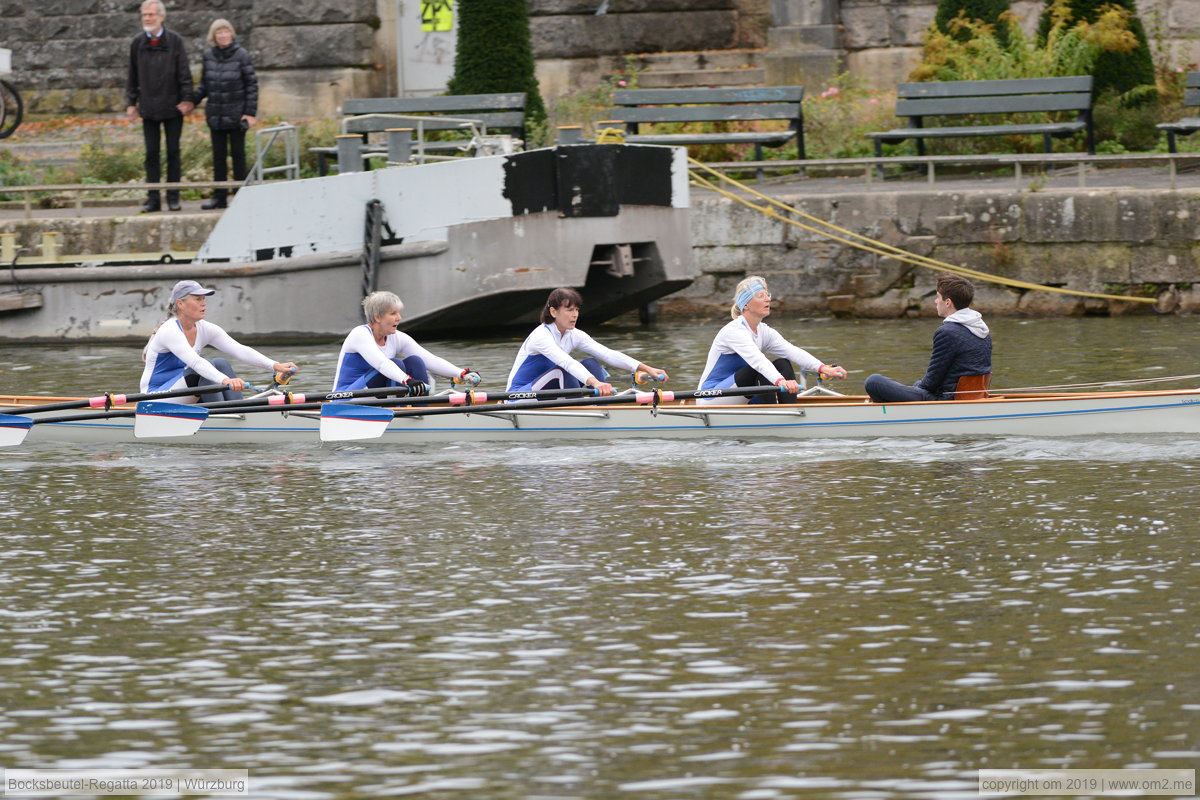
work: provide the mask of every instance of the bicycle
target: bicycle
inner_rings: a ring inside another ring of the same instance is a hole
[[[23,113],[23,102],[16,88],[6,80],[0,79],[0,139],[7,138],[13,134],[21,122]]]

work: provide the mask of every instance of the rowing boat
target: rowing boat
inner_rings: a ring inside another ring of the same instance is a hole
[[[1045,437],[1145,434],[1200,434],[1200,389],[1000,395],[977,400],[888,404],[868,403],[863,396],[807,396],[790,405],[698,405],[688,402],[654,402],[557,406],[542,402],[479,405],[474,407],[402,410],[363,443],[414,444],[480,440],[527,442],[582,439],[839,438],[975,436],[1022,436]],[[321,410],[290,410],[284,407],[259,414],[211,412],[192,436],[137,440],[210,444],[317,443],[321,441]],[[42,414],[25,441],[116,444],[135,441],[133,415],[58,422],[67,412]],[[0,412],[9,412],[56,397],[0,397]]]

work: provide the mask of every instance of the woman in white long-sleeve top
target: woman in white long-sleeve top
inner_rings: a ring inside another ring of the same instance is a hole
[[[363,300],[364,313],[369,322],[353,329],[347,336],[339,354],[333,389],[339,391],[407,385],[409,397],[428,394],[431,372],[453,378],[455,382],[477,384],[480,376],[468,368],[461,368],[425,349],[409,335],[397,329],[402,318],[403,304],[397,295],[389,291],[376,291]]]
[[[169,309],[170,317],[156,329],[143,351],[145,365],[140,383],[141,392],[163,391],[208,383],[221,383],[227,387],[224,391],[200,396],[201,402],[241,399],[245,384],[225,358],[207,359],[199,355],[204,346],[211,346],[242,362],[277,372],[295,372],[297,368],[293,362],[277,362],[254,349],[239,343],[218,325],[205,319],[207,297],[215,293],[214,289],[204,287],[193,280],[183,280],[174,285]]]
[[[601,396],[612,395],[612,385],[605,380],[608,376],[600,362],[631,372],[646,371],[664,382],[668,377],[665,371],[649,366],[628,355],[604,346],[576,327],[582,303],[581,295],[571,288],[558,288],[551,292],[542,311],[541,323],[527,338],[518,352],[508,380],[507,391],[533,391],[564,388],[576,388],[585,385],[595,388]],[[570,356],[576,349],[591,356],[580,361]]]
[[[792,364],[825,377],[845,378],[846,370],[839,366],[827,366],[805,350],[792,344],[763,321],[771,313],[771,298],[765,279],[752,275],[738,283],[731,311],[732,321],[724,326],[714,339],[698,389],[727,388],[733,386],[773,385],[782,387],[787,394],[778,393],[747,398],[719,398],[697,399],[702,404],[735,404],[771,402],[793,402],[800,389]]]

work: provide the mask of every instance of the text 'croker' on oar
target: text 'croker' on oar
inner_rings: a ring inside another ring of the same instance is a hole
[[[133,394],[121,394],[109,393],[98,396],[54,403],[1,410],[0,414],[24,414],[86,408],[109,410],[116,406],[142,401],[203,394],[220,391],[226,388],[223,384],[211,384],[172,390]]]
[[[444,414],[502,412],[518,413],[546,409],[551,410],[565,407],[628,404],[652,405],[679,400],[699,398],[741,397],[780,392],[784,390],[771,386],[758,386],[676,392],[654,391],[594,398],[581,398],[535,402],[523,402],[500,404],[405,410],[395,410],[358,404],[327,403],[321,408],[320,435],[321,441],[344,441],[380,438],[393,419],[411,416],[430,416]]]

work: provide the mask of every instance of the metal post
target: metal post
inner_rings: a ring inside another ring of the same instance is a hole
[[[360,136],[355,134],[346,134],[336,136],[336,142],[339,172],[343,174],[364,171],[364,161],[362,151],[362,140]]]
[[[582,128],[579,126],[558,126],[558,131],[557,144],[564,145],[578,144],[582,142]]]
[[[407,164],[413,161],[412,149],[413,141],[413,128],[393,128],[387,130],[387,160],[391,163],[400,163]]]
[[[59,233],[55,231],[46,231],[42,233],[42,245],[41,243],[42,256],[45,261],[56,261],[59,255],[58,246],[58,239]]]
[[[11,264],[17,256],[16,233],[7,232],[5,233],[0,233],[0,262],[7,264]]]

